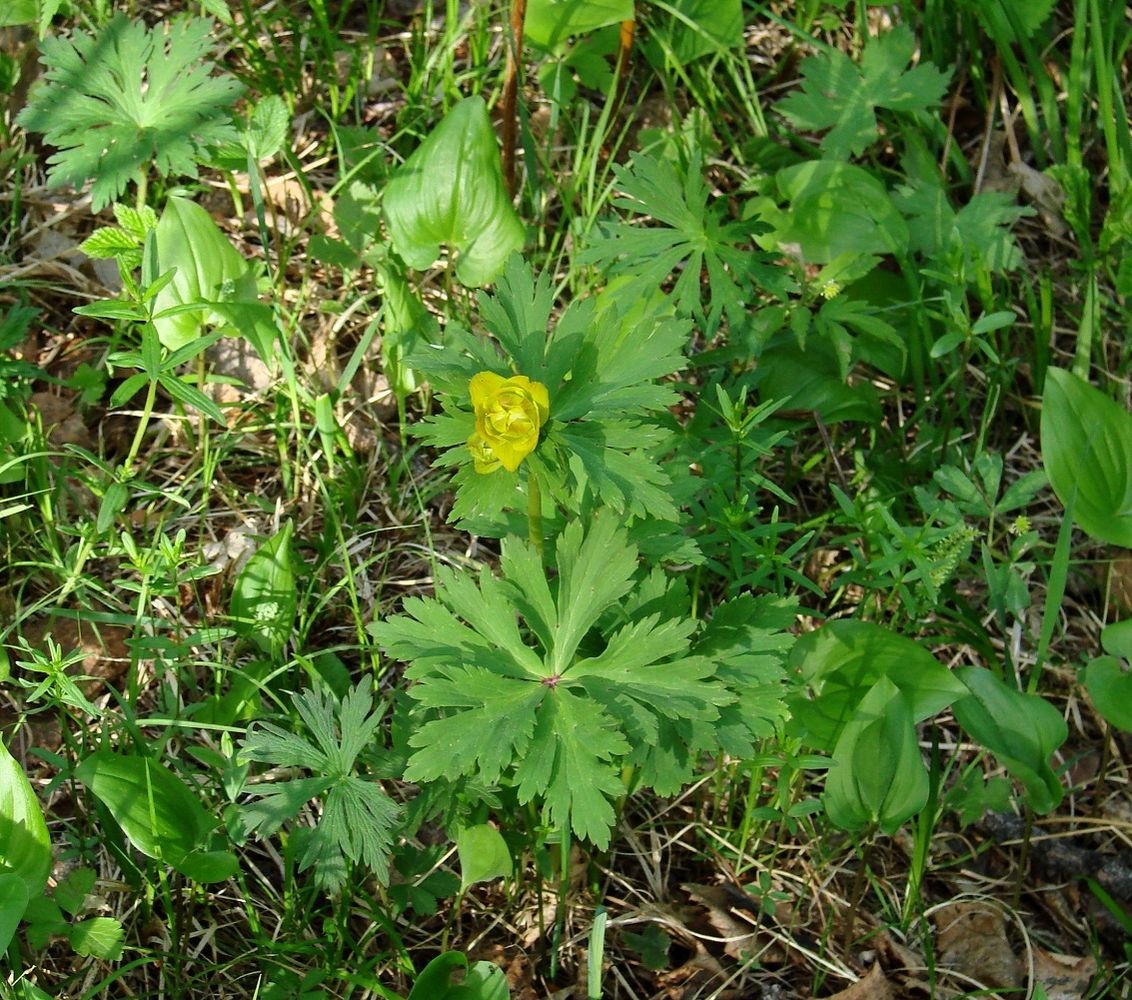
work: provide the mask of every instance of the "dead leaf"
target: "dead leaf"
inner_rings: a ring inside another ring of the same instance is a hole
[[[1005,931],[1005,921],[1002,910],[994,903],[961,901],[944,905],[933,913],[932,919],[937,929],[936,947],[937,969],[948,969],[968,977],[988,988],[1020,989],[1024,982],[1022,966],[1010,947]]]
[[[711,992],[712,986],[726,980],[726,972],[716,958],[697,942],[695,954],[681,966],[669,972],[659,974],[656,979],[656,985],[665,991],[661,995],[671,1000],[682,1000],[709,995],[724,1000],[737,995],[735,990],[726,990],[716,993]]]
[[[844,990],[827,999],[829,1000],[893,1000],[894,994],[892,988],[879,963],[875,963],[865,976]]]
[[[1021,191],[1032,203],[1037,210],[1044,224],[1055,237],[1064,237],[1068,232],[1069,228],[1062,214],[1066,195],[1060,184],[1050,176],[1022,162],[1012,162],[1007,169],[1018,181]]]
[[[1078,957],[1052,953],[1040,948],[1034,948],[1034,973],[1036,981],[1042,985],[1045,990],[1048,1000],[1080,1000],[1087,995],[1091,983],[1097,972],[1096,959],[1092,956]]]
[[[693,899],[704,907],[708,921],[719,934],[726,954],[738,961],[747,960],[757,954],[761,963],[777,963],[785,960],[785,953],[773,943],[768,935],[760,934],[753,922],[755,918],[755,913],[743,913],[736,908],[734,898],[724,887],[693,884],[689,883],[682,886]]]
[[[31,393],[27,403],[37,411],[50,443],[58,448],[69,443],[86,448],[93,448],[91,435],[81,416],[74,412],[74,399],[44,391]]]

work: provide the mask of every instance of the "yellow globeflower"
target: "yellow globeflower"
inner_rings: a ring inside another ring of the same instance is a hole
[[[521,375],[505,378],[488,370],[475,375],[470,382],[470,394],[475,416],[476,430],[467,441],[477,473],[489,473],[501,466],[513,472],[538,443],[540,429],[548,417],[549,399],[546,386]]]

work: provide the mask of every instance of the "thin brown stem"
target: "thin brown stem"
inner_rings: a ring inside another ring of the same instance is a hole
[[[625,99],[628,80],[628,71],[635,34],[636,18],[631,18],[621,22],[620,26],[618,52],[616,66],[616,86],[614,111],[619,110]]]
[[[509,196],[514,197],[516,193],[516,157],[518,137],[518,110],[517,106],[519,65],[523,39],[523,33],[526,9],[526,0],[512,0],[504,86],[502,100],[502,157],[503,177]]]

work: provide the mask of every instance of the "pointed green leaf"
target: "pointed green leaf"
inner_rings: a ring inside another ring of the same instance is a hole
[[[1041,418],[1042,458],[1052,486],[1062,504],[1068,507],[1072,497],[1074,520],[1088,535],[1111,544],[1132,548],[1132,415],[1100,391],[1069,371],[1051,368],[1047,371]]]
[[[992,753],[999,761],[1025,788],[1032,808],[1039,814],[1052,811],[1059,803],[1064,793],[1063,785],[1050,765],[1051,755],[1066,741],[1068,730],[1065,721],[1055,707],[1040,697],[1011,688],[989,671],[983,668],[965,667],[954,671],[970,692],[970,696],[954,702],[953,711],[960,725],[979,743]]]
[[[28,898],[34,898],[42,892],[51,869],[52,857],[49,837],[43,813],[32,787],[23,770],[4,745],[0,742],[0,874],[16,875],[23,883]]]
[[[153,760],[137,756],[126,756],[108,751],[98,751],[82,761],[75,771],[76,777],[105,805],[134,847],[143,854],[178,867],[183,858],[198,847],[216,822],[206,813],[198,798],[176,775]]]
[[[0,872],[0,951],[6,951],[28,906],[29,900],[28,888],[25,882],[20,876],[6,872]]]
[[[524,39],[533,45],[553,50],[572,36],[586,33],[602,27],[634,19],[634,0],[528,0],[524,25]]]
[[[595,517],[588,533],[584,533],[581,521],[572,521],[559,537],[556,548],[559,579],[557,603],[559,623],[551,656],[552,673],[561,674],[569,666],[580,642],[604,609],[630,591],[637,564],[637,549],[629,545],[617,521],[607,513]]]
[[[920,722],[969,693],[965,685],[918,643],[873,623],[851,620],[834,621],[801,637],[792,649],[788,663],[814,691],[813,698],[800,691],[788,700],[795,730],[811,747],[831,751],[840,738],[842,727],[854,716],[861,701],[881,678],[888,678],[905,694],[914,721]]]
[[[162,311],[187,303],[228,299],[256,300],[255,280],[249,265],[202,207],[184,198],[170,197],[152,236],[146,241],[143,257],[143,273],[148,281],[175,268],[175,276],[155,297],[153,306],[156,317],[153,322],[161,342],[167,349],[174,350],[189,343],[198,336],[204,324],[216,321],[206,309],[160,317]]]
[[[891,834],[905,821],[925,806],[929,792],[929,778],[920,754],[909,699],[891,680],[883,676],[873,686],[857,706],[852,717],[842,730],[833,754],[834,763],[828,777],[823,802],[831,821],[844,830],[857,830],[875,823],[884,833]]]
[[[278,654],[291,636],[297,609],[297,593],[293,564],[292,538],[294,525],[287,520],[276,535],[264,542],[248,561],[235,584],[231,600],[231,614],[239,632],[252,640],[268,655]]]
[[[1083,670],[1083,681],[1096,708],[1111,725],[1127,732],[1132,732],[1132,672],[1126,671],[1121,661],[1112,656],[1102,656],[1092,660]]]
[[[440,256],[440,244],[447,244],[456,254],[456,278],[465,285],[480,287],[498,276],[510,254],[521,249],[526,234],[504,187],[497,141],[482,98],[470,97],[457,104],[389,180],[384,195],[384,210],[395,250],[410,266],[420,270],[431,266]]]

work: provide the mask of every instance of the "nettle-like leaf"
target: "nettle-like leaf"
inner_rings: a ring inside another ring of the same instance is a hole
[[[426,374],[441,396],[443,411],[425,420],[415,433],[441,452],[437,464],[457,469],[452,520],[497,519],[501,511],[526,506],[525,485],[529,476],[537,476],[544,496],[574,509],[585,495],[621,514],[675,520],[678,513],[671,496],[670,481],[657,462],[670,448],[670,434],[648,418],[678,401],[678,393],[665,378],[683,367],[689,323],[676,317],[659,292],[644,300],[627,294],[623,283],[616,283],[594,300],[573,300],[552,324],[553,293],[547,275],[534,276],[520,257],[514,255],[499,279],[495,296],[480,294],[480,313],[493,340],[482,339],[451,323],[440,345],[423,345],[410,355],[406,363]],[[548,387],[549,413],[539,444],[514,473],[501,468],[486,475],[475,472],[466,443],[475,428],[469,400],[469,382],[478,372],[487,370],[506,376],[521,374]],[[478,532],[491,527],[476,521]]]
[[[724,310],[733,324],[740,325],[747,316],[747,300],[744,291],[754,280],[769,289],[782,285],[782,271],[752,245],[751,237],[758,224],[727,219],[724,200],[714,199],[701,174],[701,156],[696,148],[685,169],[679,170],[672,162],[635,152],[627,166],[614,167],[621,194],[613,204],[635,215],[650,218],[660,225],[648,226],[633,222],[606,223],[579,256],[580,262],[596,264],[610,277],[628,276],[620,292],[631,300],[649,300],[674,272],[679,274],[669,296],[680,314],[702,318],[709,333],[715,331]],[[710,284],[710,299],[703,302],[702,273],[705,268]]]
[[[36,86],[17,123],[39,133],[60,150],[49,158],[51,184],[81,184],[93,178],[92,201],[95,212],[119,196],[128,183],[153,166],[159,174],[195,177],[197,164],[207,158],[207,149],[237,139],[228,111],[243,89],[230,77],[213,75],[209,62],[213,47],[213,24],[209,19],[183,16],[150,30],[143,22],[118,14],[95,36],[78,30],[68,38],[45,38],[42,43],[45,82]]]
[[[605,848],[615,819],[611,801],[626,792],[620,773],[625,764],[638,764],[645,784],[670,792],[688,779],[699,751],[719,748],[716,726],[746,724],[746,744],[782,712],[777,699],[767,691],[766,705],[746,720],[722,711],[741,702],[748,689],[770,687],[778,675],[763,662],[754,636],[747,651],[736,650],[725,629],[700,643],[718,656],[700,655],[693,644],[696,621],[643,607],[627,621],[609,619],[611,612],[633,604],[638,553],[609,511],[596,515],[587,531],[575,520],[557,538],[557,577],[549,580],[535,549],[511,536],[502,543],[502,580],[485,571],[475,583],[468,575],[440,570],[434,599],[407,599],[403,613],[370,628],[392,657],[407,661],[419,726],[408,741],[414,750],[405,773],[406,780],[424,782],[472,777],[484,784],[512,783],[521,802],[540,801],[551,823]],[[729,683],[716,676],[719,662],[727,664]]]
[[[876,108],[906,113],[924,112],[938,106],[944,95],[951,74],[926,63],[907,68],[916,51],[916,41],[909,26],[899,25],[890,31],[866,42],[859,68],[840,50],[832,49],[804,60],[801,65],[802,87],[777,104],[775,108],[800,129],[814,132],[830,130],[821,142],[822,151],[827,157],[844,158],[861,154],[878,135]]]
[[[251,728],[240,752],[240,758],[312,771],[312,777],[287,779],[254,789],[258,799],[240,810],[250,831],[268,837],[285,822],[294,818],[311,799],[321,799],[321,818],[313,831],[306,831],[298,863],[301,871],[314,866],[316,883],[332,893],[341,888],[346,877],[346,859],[368,866],[383,885],[389,882],[389,857],[401,811],[374,779],[358,773],[358,758],[371,744],[384,716],[381,710],[372,711],[372,695],[362,684],[350,690],[342,700],[313,689],[295,696],[295,707],[310,736],[302,735],[271,723],[257,722]]]
[[[453,108],[390,179],[384,193],[384,210],[395,250],[411,268],[428,269],[439,257],[441,243],[457,252],[455,277],[462,283],[476,288],[494,280],[510,254],[522,247],[526,233],[504,187],[498,143],[482,98],[468,97]]]
[[[1020,218],[1034,214],[1033,210],[1017,205],[1012,197],[1004,192],[984,191],[973,196],[967,204],[957,210],[952,206],[943,185],[918,181],[898,189],[893,201],[908,218],[910,249],[928,260],[945,266],[949,253],[959,253],[972,266],[981,264],[993,272],[1011,271],[1020,265],[1023,257],[1009,228]]]

